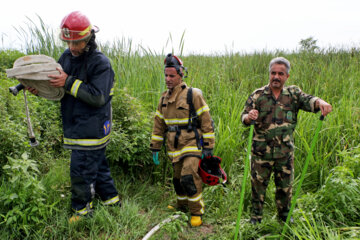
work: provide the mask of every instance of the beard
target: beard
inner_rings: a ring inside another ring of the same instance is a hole
[[[77,57],[81,55],[83,53],[80,51],[72,51],[70,50],[71,53],[73,57]]]

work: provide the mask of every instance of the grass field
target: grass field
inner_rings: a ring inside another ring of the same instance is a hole
[[[148,147],[153,116],[161,92],[165,90],[162,62],[166,53],[158,54],[138,46],[132,46],[131,41],[122,40],[101,46],[101,50],[110,58],[116,75],[115,96],[113,102],[115,131],[107,152],[115,182],[123,202],[122,208],[109,208],[95,201],[96,210],[93,217],[70,226],[67,220],[71,216],[70,203],[69,152],[61,149],[62,133],[59,112],[59,103],[29,96],[30,107],[35,132],[42,144],[35,150],[28,145],[22,96],[13,97],[8,92],[8,87],[15,85],[17,80],[7,79],[3,69],[10,67],[15,59],[24,54],[46,54],[57,59],[64,48],[41,21],[39,27],[35,23],[22,31],[24,39],[29,43],[22,52],[4,49],[0,50],[1,57],[0,68],[0,142],[1,183],[0,190],[0,239],[141,239],[150,229],[173,213],[165,207],[175,199],[172,183],[171,168],[163,153],[160,166],[153,166]],[[240,116],[247,98],[253,90],[268,83],[268,63],[274,56],[283,56],[290,60],[292,66],[288,83],[298,85],[304,92],[320,97],[333,105],[333,111],[324,121],[294,213],[295,223],[289,227],[285,239],[360,239],[360,53],[359,49],[344,50],[340,49],[319,49],[315,51],[306,50],[289,52],[255,52],[251,54],[227,53],[208,56],[200,55],[181,56],[181,51],[186,45],[183,40],[179,45],[179,52],[173,52],[180,56],[190,72],[185,81],[188,85],[201,89],[210,108],[216,127],[216,141],[215,154],[223,158],[223,165],[230,179],[227,186],[204,187],[204,197],[206,208],[203,227],[191,228],[186,220],[189,216],[182,214],[181,218],[166,225],[150,239],[233,239],[235,229],[246,150],[246,144],[249,129],[241,124]],[[251,188],[249,181],[246,187],[244,212],[240,222],[240,239],[268,239],[281,233],[282,225],[277,219],[274,198],[275,187],[273,181],[269,184],[264,212],[264,222],[260,225],[254,226],[249,223],[249,213]],[[301,111],[295,133],[295,190],[320,115]]]

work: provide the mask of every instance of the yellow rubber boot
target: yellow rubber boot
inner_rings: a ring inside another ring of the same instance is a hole
[[[69,223],[72,224],[81,220],[82,218],[82,217],[78,215],[74,215],[69,219]]]
[[[202,220],[201,216],[191,216],[191,220],[190,222],[192,227],[197,227],[201,225],[202,225]]]
[[[171,210],[176,211],[176,208],[174,206],[170,205],[169,206],[168,204],[167,209]]]

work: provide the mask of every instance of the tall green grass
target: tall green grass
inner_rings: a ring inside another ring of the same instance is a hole
[[[299,206],[294,212],[296,224],[289,228],[287,239],[349,239],[358,232],[359,221],[348,217],[351,212],[358,209],[358,198],[352,195],[359,193],[359,171],[348,172],[353,168],[358,169],[358,165],[350,163],[359,158],[358,151],[360,140],[359,132],[360,114],[360,54],[359,49],[344,50],[331,48],[314,51],[286,52],[280,51],[245,54],[229,52],[207,56],[201,55],[193,55],[181,56],[185,46],[184,35],[179,45],[173,48],[175,54],[180,56],[189,71],[188,78],[183,80],[190,86],[200,88],[210,108],[216,127],[216,141],[215,154],[221,157],[229,177],[229,183],[225,189],[221,186],[205,187],[204,194],[206,207],[205,225],[200,235],[196,229],[184,228],[169,228],[180,232],[168,234],[183,239],[231,239],[234,231],[242,178],[248,128],[242,125],[240,117],[245,102],[252,91],[268,83],[268,63],[273,57],[283,56],[289,59],[292,65],[287,85],[296,84],[307,93],[320,97],[333,105],[333,112],[325,119],[298,202]],[[123,197],[124,206],[123,210],[110,210],[101,207],[94,218],[74,227],[67,226],[66,221],[67,215],[60,209],[65,209],[68,199],[69,181],[50,167],[43,179],[52,199],[56,199],[57,193],[64,194],[64,198],[56,205],[59,209],[48,226],[36,234],[39,240],[43,237],[52,238],[72,237],[76,239],[88,238],[95,239],[139,239],[148,230],[170,213],[164,210],[168,202],[174,198],[171,182],[171,176],[168,165],[163,171],[160,167],[154,168],[153,172],[127,176],[118,168],[115,172],[115,180]],[[158,53],[138,45],[134,45],[130,39],[123,38],[112,43],[100,44],[100,48],[110,59],[116,75],[116,88],[123,89],[126,93],[122,97],[136,97],[152,118],[161,93],[165,88],[163,72],[163,59],[167,53]],[[274,184],[271,180],[266,198],[264,222],[261,226],[253,226],[249,224],[250,195],[251,191],[250,183],[246,188],[244,214],[241,220],[240,235],[243,239],[264,239],[281,233],[282,226],[276,219],[276,209],[274,199]],[[19,33],[27,44],[23,51],[27,54],[43,53],[58,58],[65,47],[58,43],[57,37],[40,18],[40,25],[31,20],[27,28],[20,28]],[[298,125],[295,132],[295,184],[296,186],[320,114],[301,112],[298,119]],[[112,156],[116,156],[116,147],[121,148],[121,141],[118,145],[109,146]],[[52,183],[62,181],[66,183],[63,187],[52,189]],[[114,106],[114,112],[120,112],[125,109],[116,109],[121,106],[119,98]],[[165,170],[163,182],[157,175]],[[55,170],[65,172],[66,164]],[[174,45],[170,35],[169,44]],[[143,182],[134,180],[140,177]],[[8,237],[8,232],[1,235]],[[131,139],[131,135],[123,135]],[[316,205],[316,211],[311,207]]]

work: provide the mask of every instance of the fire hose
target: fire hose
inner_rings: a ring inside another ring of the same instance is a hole
[[[30,142],[30,146],[33,147],[35,147],[39,145],[39,144],[35,137],[31,122],[28,106],[27,102],[26,91],[23,91],[25,105],[25,109],[27,120],[28,130],[28,134]]]
[[[17,85],[9,88],[9,91],[15,96],[22,90],[26,87],[30,87],[35,89],[38,91],[38,95],[45,98],[49,100],[60,100],[64,96],[65,92],[64,88],[55,88],[50,85],[48,75],[59,75],[57,68],[61,69],[61,65],[57,63],[53,58],[43,55],[29,55],[17,59],[14,63],[12,69],[6,69],[7,77],[10,78],[14,77],[21,83]],[[34,147],[39,145],[36,139],[34,133],[31,122],[26,94],[24,89],[23,94],[24,94],[25,110],[26,114],[28,129],[28,134],[30,141],[30,146]]]
[[[165,224],[170,222],[180,217],[180,215],[176,215],[172,216],[164,220],[160,223],[158,224],[147,233],[142,239],[142,240],[146,240],[150,239],[151,236],[157,231]]]

